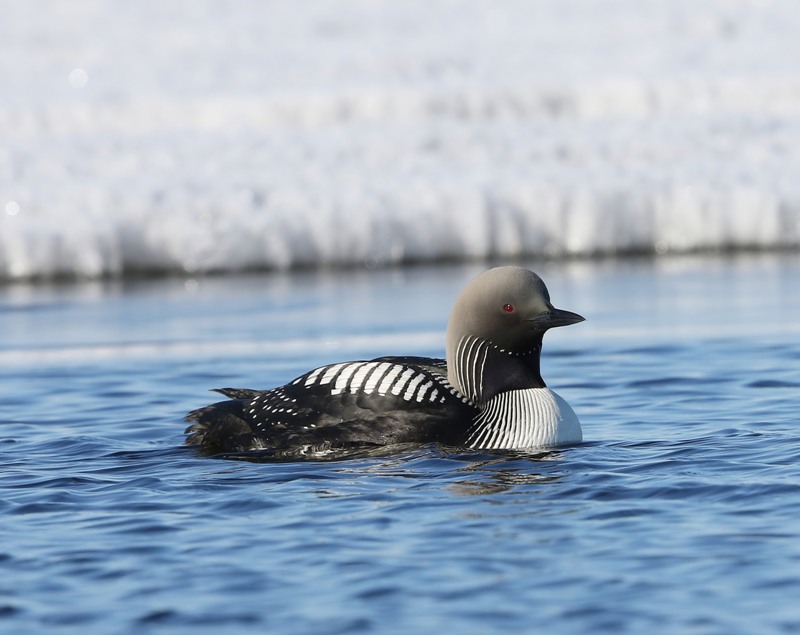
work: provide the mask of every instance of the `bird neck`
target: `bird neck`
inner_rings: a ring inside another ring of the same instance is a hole
[[[540,373],[540,358],[542,342],[541,334],[532,342],[530,347],[520,352],[503,349],[486,340],[472,336],[462,337],[448,353],[448,381],[473,403],[480,406],[498,394],[510,390],[546,387]]]

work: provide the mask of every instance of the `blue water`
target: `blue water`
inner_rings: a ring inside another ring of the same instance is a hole
[[[537,264],[556,305],[585,314],[588,322],[549,333],[544,342],[543,376],[582,417],[585,444],[540,454],[462,452],[431,446],[406,448],[394,455],[325,462],[255,462],[206,458],[182,445],[183,413],[214,398],[206,389],[221,386],[270,387],[324,362],[383,354],[441,354],[446,315],[457,290],[480,266],[49,285],[15,285],[0,287],[0,513],[0,631],[11,633],[215,633],[238,632],[323,633],[800,633],[800,257],[787,255]]]

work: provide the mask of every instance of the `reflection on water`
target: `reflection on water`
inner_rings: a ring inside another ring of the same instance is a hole
[[[448,486],[448,490],[456,495],[467,496],[475,496],[497,494],[511,490],[519,486],[538,485],[557,482],[564,477],[564,473],[558,472],[558,465],[546,465],[550,463],[557,463],[565,458],[564,451],[550,450],[549,451],[513,452],[508,455],[482,460],[474,460],[459,469],[460,473],[476,474],[480,477],[461,480]]]

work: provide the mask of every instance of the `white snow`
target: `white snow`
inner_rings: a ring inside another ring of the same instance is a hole
[[[350,263],[375,264],[445,258],[675,251],[679,250],[800,247],[800,10],[794,0],[347,0],[271,1],[46,0],[4,4],[0,33],[0,280],[61,274],[93,277],[144,269],[202,271]]]

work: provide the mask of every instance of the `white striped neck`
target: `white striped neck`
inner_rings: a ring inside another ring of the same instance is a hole
[[[583,440],[580,422],[571,407],[560,396],[546,388],[514,390],[503,393],[489,401],[484,409],[474,422],[468,433],[467,445],[474,448],[491,449],[517,449],[541,447],[554,447],[579,443]]]
[[[469,335],[462,337],[452,351],[448,350],[447,368],[449,382],[473,403],[480,407],[497,395],[506,391],[533,388],[544,388],[545,384],[540,373],[540,358],[543,333],[539,334],[531,343],[530,347],[522,351],[516,351],[504,349],[485,339]]]

